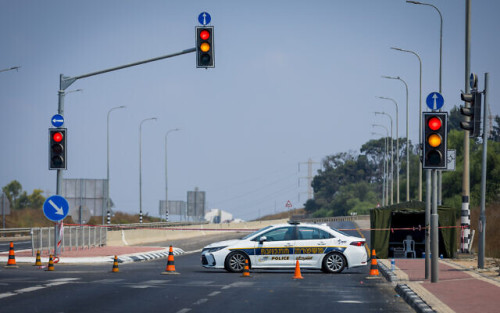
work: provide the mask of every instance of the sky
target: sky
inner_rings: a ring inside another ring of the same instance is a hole
[[[361,145],[386,133],[382,128],[373,128],[372,124],[383,124],[390,130],[389,117],[372,113],[382,111],[392,115],[394,138],[396,134],[396,111],[393,103],[377,96],[391,97],[398,103],[399,137],[406,137],[406,91],[402,81],[380,78],[384,75],[401,77],[408,84],[409,136],[414,143],[418,141],[419,97],[419,63],[415,55],[389,49],[395,47],[415,51],[422,59],[422,107],[426,110],[425,97],[439,88],[439,14],[430,6],[408,4],[404,0],[244,1],[87,0],[83,1],[59,0],[0,0],[0,70],[21,65],[19,70],[0,72],[0,187],[16,179],[28,193],[41,188],[47,197],[56,193],[56,171],[48,170],[48,130],[51,117],[58,112],[59,75],[72,77],[177,52],[195,47],[195,30],[200,12],[209,12],[214,29],[215,69],[196,69],[195,54],[191,53],[135,67],[78,80],[66,90],[64,115],[68,136],[68,168],[64,173],[65,178],[106,179],[106,133],[108,112],[114,107],[127,106],[110,112],[110,195],[118,211],[134,214],[139,212],[139,126],[144,119],[157,117],[142,124],[142,209],[150,215],[158,216],[159,200],[165,199],[165,151],[168,156],[168,200],[186,200],[186,193],[197,188],[206,192],[207,209],[221,209],[245,220],[286,210],[287,200],[297,209],[307,200],[307,160],[312,159],[315,174],[325,156],[348,151],[358,152]],[[490,102],[492,114],[500,114],[499,98],[500,2],[491,0],[471,0],[471,71],[478,74],[480,90],[484,87],[484,72],[490,75]],[[428,2],[439,8],[443,17],[442,93],[447,111],[460,104],[460,92],[465,89],[465,1],[434,0]],[[166,148],[165,138],[167,131],[177,128],[181,130],[169,133]]]

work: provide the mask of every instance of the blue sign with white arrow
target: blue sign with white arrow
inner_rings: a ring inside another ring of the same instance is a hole
[[[61,127],[64,123],[64,118],[63,116],[59,114],[55,114],[51,119],[51,122],[54,127]]]
[[[43,211],[45,215],[48,219],[52,221],[57,222],[64,219],[68,215],[69,211],[69,205],[67,200],[63,197],[58,195],[54,195],[46,199],[43,206]]]
[[[211,20],[211,18],[210,14],[206,12],[203,12],[199,14],[198,19],[199,23],[204,26],[209,24]]]
[[[432,92],[427,96],[426,101],[427,106],[432,110],[438,110],[442,108],[444,104],[444,99],[442,95],[438,92]]]

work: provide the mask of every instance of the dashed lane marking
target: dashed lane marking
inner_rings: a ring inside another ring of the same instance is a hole
[[[211,297],[215,296],[221,293],[220,291],[215,291],[211,293],[207,296]]]
[[[176,313],[186,313],[192,310],[189,308],[184,308],[180,310]]]
[[[25,293],[27,293],[47,288],[66,284],[79,280],[79,278],[60,278],[62,279],[58,279],[48,280],[48,283],[42,285],[38,285],[24,288],[12,291],[13,292],[9,292],[1,293],[0,295],[0,299]]]

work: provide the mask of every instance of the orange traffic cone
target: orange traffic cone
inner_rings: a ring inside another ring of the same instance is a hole
[[[299,262],[297,259],[296,263],[295,272],[293,278],[294,279],[303,279],[302,275],[301,274]]]
[[[116,255],[115,254],[114,259],[112,270],[111,272],[119,272],[118,263],[118,259]]]
[[[42,266],[40,252],[40,250],[37,250],[37,253],[35,263],[33,266]]]
[[[3,267],[7,268],[18,268],[18,266],[16,264],[14,248],[14,246],[13,242],[10,242],[10,246],[9,253],[8,261],[6,266]]]
[[[377,276],[379,275],[377,259],[376,258],[376,253],[374,249],[372,251],[371,267],[370,270],[370,276]]]
[[[49,259],[47,271],[54,271],[54,267],[53,256],[51,255],[49,255]]]
[[[242,275],[240,276],[243,277],[250,277],[249,266],[249,264],[248,259],[245,259],[245,263]]]
[[[168,258],[166,270],[160,274],[179,274],[175,269],[175,265],[173,252],[173,248],[174,247],[170,246]]]

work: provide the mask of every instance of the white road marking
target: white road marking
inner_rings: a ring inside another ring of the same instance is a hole
[[[207,296],[211,297],[215,296],[221,293],[220,291],[215,291],[211,293]]]
[[[4,293],[0,294],[0,299],[5,298],[7,297],[16,295],[16,293],[10,292],[6,292],[8,293]]]
[[[342,300],[337,302],[339,303],[354,304],[359,304],[363,303],[362,301],[352,300]]]
[[[14,292],[18,294],[25,293],[42,289],[46,288],[46,286],[42,286],[38,285],[38,286],[29,287],[21,289],[15,290]]]
[[[0,299],[25,293],[32,292],[38,290],[44,289],[50,287],[62,285],[67,284],[80,279],[81,278],[63,278],[59,279],[48,280],[48,281],[49,282],[43,285],[38,285],[15,290],[12,292],[1,293],[0,295]]]
[[[208,301],[208,299],[204,298],[202,299],[201,299],[193,303],[193,305],[199,305],[204,303]]]
[[[191,309],[189,308],[184,308],[179,311],[176,313],[185,313],[191,311]]]

